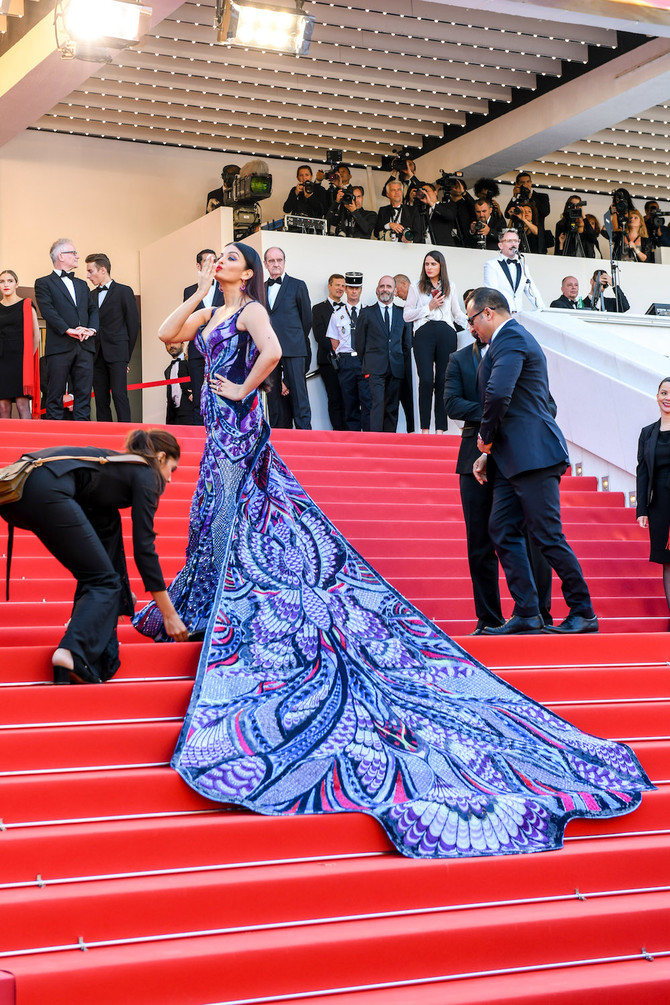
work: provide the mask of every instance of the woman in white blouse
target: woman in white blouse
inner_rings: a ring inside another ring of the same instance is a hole
[[[454,322],[467,329],[467,319],[462,307],[455,285],[449,280],[444,256],[437,249],[426,253],[419,281],[411,283],[403,313],[405,322],[413,322],[413,344],[419,382],[418,394],[419,398],[420,425],[423,433],[429,433],[434,397],[435,429],[439,434],[447,430],[447,418],[444,403],[444,383],[449,356],[457,347],[457,335]]]

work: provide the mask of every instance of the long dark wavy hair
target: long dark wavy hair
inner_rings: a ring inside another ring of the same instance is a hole
[[[230,242],[230,244],[238,249],[243,256],[248,268],[252,269],[254,274],[246,283],[246,293],[254,300],[258,302],[264,307],[266,307],[266,300],[264,283],[263,266],[260,258],[257,252],[251,246],[241,242]]]
[[[425,263],[428,257],[433,258],[440,266],[439,281],[441,285],[441,289],[444,296],[448,296],[450,291],[450,286],[445,258],[442,253],[435,249],[431,249],[424,257],[421,273],[418,284],[419,291],[424,294],[429,294],[432,289],[432,282],[426,274]]]

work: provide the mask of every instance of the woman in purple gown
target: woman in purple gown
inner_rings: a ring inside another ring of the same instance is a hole
[[[651,783],[628,746],[586,734],[496,677],[458,646],[378,575],[324,516],[272,449],[256,389],[276,364],[280,350],[263,306],[262,267],[256,252],[243,244],[230,244],[214,266],[225,299],[225,307],[191,313],[211,283],[212,275],[203,271],[197,292],[167,319],[159,334],[165,343],[194,338],[206,359],[207,375],[201,401],[208,434],[191,511],[186,563],[168,591],[189,631],[204,638],[194,690],[172,763],[189,785],[210,799],[243,805],[266,815],[362,811],[375,815],[402,854],[427,858],[523,853],[560,848],[566,823],[575,816],[606,818],[633,810]],[[166,640],[159,611],[151,604],[135,617],[137,629],[159,640]]]

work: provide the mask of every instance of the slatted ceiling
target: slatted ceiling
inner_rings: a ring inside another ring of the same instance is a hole
[[[424,137],[440,138],[444,127],[466,125],[466,112],[488,114],[490,101],[510,102],[519,91],[531,97],[540,76],[559,76],[563,60],[582,63],[588,58],[588,45],[616,47],[616,32],[603,29],[560,25],[565,31],[557,34],[557,24],[408,0],[355,0],[351,4],[316,2],[305,6],[317,18],[309,55],[302,58],[214,44],[214,0],[184,3],[132,49],[126,50],[37,123],[37,128],[206,149],[233,149],[245,154],[322,159],[327,148],[342,148],[344,157],[357,164],[379,165],[379,156],[401,143],[421,147]],[[231,107],[244,108],[244,114],[230,115]]]
[[[532,174],[538,187],[550,186],[578,191],[582,189],[609,195],[614,187],[621,185],[629,189],[638,199],[649,197],[649,193],[670,192],[670,104],[659,105],[606,129],[601,130],[591,136],[526,165]],[[503,176],[503,181],[513,181],[515,172]]]

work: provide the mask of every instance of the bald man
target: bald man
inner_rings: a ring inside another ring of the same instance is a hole
[[[379,279],[376,290],[377,303],[361,311],[356,330],[356,344],[362,359],[362,371],[368,382],[371,400],[370,419],[370,430],[380,432],[395,432],[397,427],[400,384],[404,373],[404,352],[411,344],[411,325],[405,324],[402,308],[394,305],[395,283],[393,277],[386,275]]]

